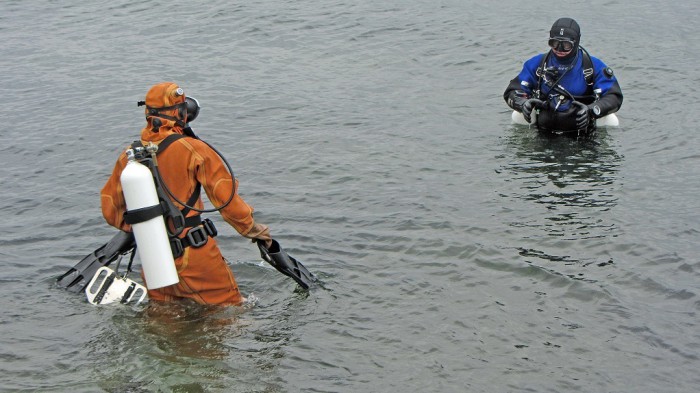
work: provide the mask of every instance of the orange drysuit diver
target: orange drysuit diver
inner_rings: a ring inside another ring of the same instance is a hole
[[[191,137],[177,139],[157,156],[158,167],[162,180],[173,195],[180,201],[187,201],[194,193],[199,182],[214,206],[220,206],[229,200],[234,185],[237,191],[238,183],[227,170],[222,160],[212,148],[200,140]],[[180,280],[178,284],[147,291],[151,300],[167,301],[179,298],[189,298],[201,304],[240,304],[244,299],[240,293],[234,276],[221,253],[214,237],[208,237],[207,243],[200,247],[186,246],[183,254],[174,260]],[[141,131],[141,143],[145,145],[150,142],[158,144],[173,133],[182,134],[187,118],[184,91],[171,81],[154,85],[148,92],[145,99],[147,124]],[[120,176],[127,163],[126,154],[122,153],[117,161],[112,174],[101,191],[101,203],[103,215],[109,224],[123,231],[131,231],[131,226],[124,221],[126,206],[120,182]],[[242,236],[252,239],[271,240],[268,227],[255,222],[252,208],[236,193],[229,204],[219,211],[225,221],[235,228]],[[193,206],[198,209],[203,209],[201,196]],[[185,217],[193,217],[200,213],[190,210]],[[190,228],[186,228],[178,237],[184,238]],[[181,205],[175,202],[176,207],[182,209]]]

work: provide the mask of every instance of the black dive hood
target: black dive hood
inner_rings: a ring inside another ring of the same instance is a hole
[[[553,25],[550,31],[550,35],[549,39],[561,39],[570,40],[574,42],[573,50],[568,54],[562,58],[558,57],[557,58],[565,63],[569,62],[575,58],[578,52],[581,34],[580,33],[580,28],[578,24],[574,19],[568,18],[559,18]]]

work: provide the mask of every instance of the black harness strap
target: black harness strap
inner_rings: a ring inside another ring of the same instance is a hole
[[[592,86],[594,83],[594,79],[593,79],[595,72],[590,55],[585,48],[581,47],[583,54],[582,62],[583,70],[584,77],[588,86]]]
[[[202,220],[201,215],[197,214],[190,217],[186,217],[191,210],[189,206],[193,206],[199,198],[201,193],[201,185],[198,181],[194,191],[181,210],[177,209],[167,195],[159,195],[165,193],[157,178],[154,172],[154,177],[156,181],[156,186],[161,202],[157,205],[125,212],[124,219],[126,223],[133,224],[146,221],[161,215],[178,221],[177,225],[180,229],[191,228],[183,238],[178,238],[179,232],[173,233],[169,232],[171,248],[175,258],[181,257],[186,247],[200,247],[207,243],[208,237],[214,237],[218,234],[213,224],[209,219]],[[175,141],[188,136],[180,134],[172,134],[159,143],[156,155],[162,152]],[[152,172],[156,170],[153,160],[148,159],[148,165]],[[144,146],[140,141],[132,142],[132,148]]]
[[[182,134],[171,134],[158,144],[158,150],[156,154],[160,153],[163,151],[174,142],[182,138],[185,138],[186,136]]]
[[[201,216],[199,215],[189,217],[185,218],[185,227],[194,227],[200,225],[201,225],[202,221]]]
[[[193,206],[199,198],[200,197],[201,189],[201,185],[198,181],[195,187],[195,189],[193,193],[186,203],[187,206],[186,206],[181,210],[183,215],[186,216],[189,212],[191,209],[190,210],[189,206]],[[190,225],[185,225],[188,226]]]

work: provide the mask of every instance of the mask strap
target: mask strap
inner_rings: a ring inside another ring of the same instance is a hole
[[[174,121],[178,126],[185,127],[186,125],[184,121],[173,116],[161,114],[162,111],[172,110],[176,109],[180,110],[181,114],[186,113],[187,109],[187,105],[186,101],[173,105],[166,107],[162,107],[158,108],[147,106],[144,101],[140,101],[136,104],[139,106],[146,106],[147,112],[146,118],[155,117],[161,118]]]

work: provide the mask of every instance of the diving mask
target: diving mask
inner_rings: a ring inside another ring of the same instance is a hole
[[[575,43],[570,40],[565,40],[558,38],[549,38],[548,44],[551,48],[559,52],[567,52],[571,51],[574,47]]]

